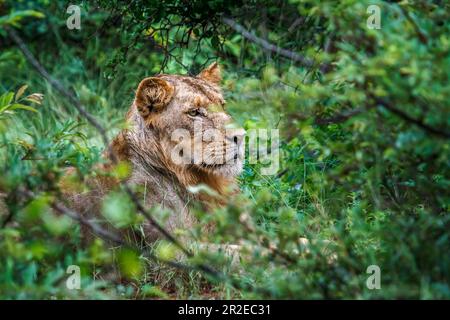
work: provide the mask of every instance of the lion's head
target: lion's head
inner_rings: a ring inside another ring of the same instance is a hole
[[[142,80],[137,89],[133,105],[128,116],[131,126],[126,135],[128,158],[136,165],[152,166],[175,173],[182,182],[188,184],[196,181],[200,177],[212,177],[233,178],[241,172],[243,163],[243,140],[244,130],[233,128],[231,118],[225,110],[225,102],[219,84],[221,78],[219,66],[215,62],[195,77],[162,74]]]

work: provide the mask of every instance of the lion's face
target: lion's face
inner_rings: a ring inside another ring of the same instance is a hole
[[[149,130],[154,130],[160,140],[159,144],[166,159],[172,164],[187,170],[196,170],[231,177],[238,175],[242,169],[244,152],[243,148],[244,129],[233,128],[231,117],[225,112],[225,102],[218,84],[220,80],[220,72],[217,64],[213,64],[196,77],[165,75],[144,79],[138,87],[135,103]]]

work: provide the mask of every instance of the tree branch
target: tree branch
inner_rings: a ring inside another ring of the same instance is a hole
[[[409,13],[402,5],[398,4],[399,7],[405,17],[410,23],[413,27],[418,37],[422,44],[427,45],[428,43],[428,38],[425,34],[421,29],[414,19],[413,19]]]
[[[272,44],[265,40],[255,35],[246,29],[241,25],[232,19],[226,17],[222,17],[222,21],[227,25],[237,32],[241,34],[245,38],[263,48],[264,50],[275,53],[286,58],[296,62],[305,67],[311,68],[317,64],[314,60],[304,56],[292,51],[282,48]],[[321,70],[328,70],[328,65],[324,64],[319,65]]]
[[[17,45],[31,65],[40,73],[42,77],[46,79],[54,88],[68,98],[77,110],[91,125],[95,127],[100,134],[103,141],[108,146],[108,141],[105,129],[101,126],[93,116],[84,108],[76,97],[69,91],[57,80],[52,77],[41,64],[37,61],[33,55],[29,50],[26,45],[20,37],[15,30],[5,25],[5,29],[10,37]]]
[[[416,119],[412,117],[402,110],[395,108],[391,103],[384,99],[380,98],[375,98],[375,101],[377,104],[382,106],[399,117],[408,122],[412,123],[433,135],[445,138],[450,138],[450,133],[444,130],[435,128],[431,126],[420,120]]]
[[[336,114],[327,118],[315,118],[314,120],[314,124],[319,125],[326,125],[342,123],[346,121],[354,116],[358,115],[368,110],[368,108],[366,108],[360,107],[362,108],[357,108],[349,110],[344,111],[341,113]]]
[[[450,132],[446,131],[446,130],[433,127],[418,119],[412,117],[402,110],[395,108],[391,103],[386,100],[381,98],[371,97],[374,99],[375,105],[353,109],[336,114],[327,118],[322,118],[318,117],[314,118],[314,124],[319,125],[326,125],[343,123],[352,117],[360,114],[376,107],[381,106],[406,121],[414,124],[429,133],[436,136],[443,138],[450,139]],[[299,120],[304,121],[309,119],[303,116],[293,114],[292,117]]]
[[[131,245],[125,241],[116,234],[112,233],[86,218],[81,214],[68,208],[64,205],[58,202],[52,202],[50,205],[54,210],[69,217],[73,220],[90,229],[91,231],[102,239],[120,246],[126,247],[141,252],[152,260],[180,269],[192,271],[203,271],[216,278],[220,279],[225,276],[212,269],[204,270],[202,265],[194,266],[188,265],[170,260],[164,260],[157,257],[148,250],[143,251],[140,247]],[[30,199],[34,199],[37,197],[32,191],[27,190],[21,191],[17,193],[21,193]]]
[[[136,250],[140,252],[155,262],[159,262],[181,270],[192,271],[200,271],[210,276],[216,280],[226,283],[237,289],[246,290],[252,290],[268,296],[272,295],[270,291],[264,288],[256,287],[250,284],[244,284],[240,282],[235,278],[231,277],[204,264],[200,264],[190,265],[171,260],[167,260],[161,259],[153,254],[148,249],[144,250],[136,245],[135,246],[131,245],[123,240],[118,236],[104,229],[99,225],[87,219],[79,213],[68,208],[63,204],[56,202],[52,202],[50,205],[53,209],[65,215],[87,227],[104,240],[109,241],[121,246]],[[15,193],[15,195],[21,194],[30,199],[35,199],[36,195],[30,190],[20,190]]]

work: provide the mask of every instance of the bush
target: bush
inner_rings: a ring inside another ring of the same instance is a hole
[[[224,84],[230,113],[245,129],[278,128],[280,132],[280,167],[276,175],[264,176],[261,165],[247,162],[240,178],[241,194],[211,215],[196,207],[195,213],[202,223],[216,223],[216,233],[206,236],[199,230],[192,230],[193,239],[216,243],[240,243],[248,250],[239,264],[239,272],[230,271],[223,253],[202,252],[184,262],[194,269],[182,270],[160,262],[174,259],[180,252],[171,242],[161,241],[149,247],[114,247],[99,238],[84,245],[78,223],[54,211],[54,203],[60,198],[58,183],[69,165],[77,168],[79,189],[87,188],[83,181],[94,174],[108,174],[97,169],[103,147],[100,135],[76,111],[71,104],[35,72],[4,30],[0,31],[0,43],[4,48],[0,56],[0,185],[8,210],[1,209],[0,250],[0,297],[5,298],[212,298],[274,298],[278,299],[337,298],[450,298],[449,186],[450,84],[449,6],[446,2],[330,1],[192,1],[187,11],[185,1],[134,1],[132,8],[119,1],[84,2],[82,31],[69,31],[65,25],[65,3],[49,4],[45,1],[7,3],[1,10],[0,26],[20,27],[21,35],[40,62],[67,87],[73,87],[77,97],[113,136],[120,127],[138,80],[152,73],[196,72],[213,57],[219,57],[226,70]],[[123,189],[106,198],[126,200],[105,202],[104,212],[120,228],[131,225],[137,228],[142,219]],[[69,264],[81,266],[81,290],[68,290],[65,284]],[[373,264],[381,270],[381,290],[370,290],[366,284]],[[377,5],[381,13],[380,29],[368,28],[369,5]],[[286,51],[261,50],[261,39]],[[40,106],[40,95],[25,94],[24,82],[32,90],[46,95]],[[198,270],[205,264],[219,270],[219,275]],[[154,215],[164,215],[159,208],[151,208]],[[310,239],[307,246],[300,238]],[[111,174],[122,174],[120,168]]]

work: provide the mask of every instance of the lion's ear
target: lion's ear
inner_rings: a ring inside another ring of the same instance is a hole
[[[221,71],[219,66],[217,62],[214,62],[208,67],[199,73],[198,77],[202,79],[210,82],[217,85],[220,84],[221,79]]]
[[[173,96],[174,91],[174,87],[168,82],[162,79],[155,77],[150,77],[141,81],[138,87],[136,92],[135,103],[139,112],[143,118],[147,118],[152,111],[156,111],[160,110],[168,104],[171,100]]]

